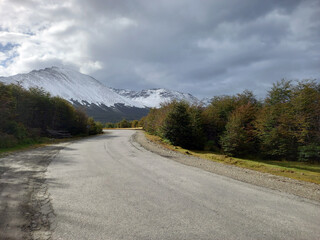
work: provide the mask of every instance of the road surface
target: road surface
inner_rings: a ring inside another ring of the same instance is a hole
[[[99,136],[75,142],[62,149],[52,161],[47,171],[48,185],[48,191],[51,196],[51,202],[55,214],[53,239],[118,239],[175,239],[309,239],[320,239],[320,204],[291,195],[278,192],[237,181],[196,168],[184,165],[150,152],[143,148],[131,138],[135,131],[129,130],[115,130]]]

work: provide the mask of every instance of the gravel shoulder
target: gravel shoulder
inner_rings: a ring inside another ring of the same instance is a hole
[[[151,141],[146,138],[143,131],[138,131],[132,136],[132,140],[138,143],[147,150],[178,162],[186,165],[196,167],[204,170],[210,172],[232,178],[233,179],[263,187],[294,195],[318,202],[320,202],[320,185],[312,183],[300,181],[292,179],[274,175],[259,172],[248,169],[241,168],[216,162],[182,154],[163,147]]]
[[[47,188],[46,170],[51,161],[67,143],[62,144],[52,145],[31,150],[20,151],[15,153],[9,154],[0,158],[0,239],[12,240],[17,239],[51,239],[51,222],[54,217],[54,214]]]

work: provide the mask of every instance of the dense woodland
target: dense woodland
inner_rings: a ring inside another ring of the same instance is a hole
[[[164,105],[159,109],[151,109],[149,115],[141,120],[144,128],[149,133],[160,136],[175,145],[190,149],[203,150],[221,152],[227,155],[268,159],[320,162],[320,84],[313,80],[307,80],[294,83],[290,81],[283,80],[274,84],[264,100],[258,100],[249,90],[233,96],[219,96],[213,98],[210,105],[206,107],[193,105],[183,102],[174,102]]]
[[[48,137],[52,138],[69,137],[77,135],[90,135],[102,132],[102,124],[95,121],[80,110],[74,108],[70,103],[63,99],[58,97],[53,97],[42,89],[34,88],[27,90],[18,85],[5,85],[0,82],[0,148],[6,148],[13,147],[20,144],[26,144],[38,142],[43,138]]]

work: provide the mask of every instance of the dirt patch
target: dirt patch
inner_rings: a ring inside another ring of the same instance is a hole
[[[143,131],[138,131],[132,136],[132,140],[139,143],[143,147],[148,150],[155,153],[186,165],[196,167],[204,170],[210,172],[225,176],[244,182],[271,189],[276,190],[312,200],[315,201],[320,202],[320,185],[318,184],[300,181],[284,177],[259,172],[252,170],[224,164],[188,155],[182,154],[178,152],[170,150],[160,145],[150,141],[146,138]]]
[[[50,239],[53,226],[54,213],[50,200],[50,196],[47,191],[46,177],[45,176],[47,168],[53,158],[67,143],[54,145],[26,151],[20,151],[16,153],[6,155],[0,159],[0,239]]]

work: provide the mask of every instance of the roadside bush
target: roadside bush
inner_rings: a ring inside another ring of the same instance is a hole
[[[115,128],[116,127],[114,123],[108,122],[106,124],[105,122],[105,127],[108,128]]]
[[[16,146],[18,144],[18,140],[12,135],[7,134],[5,133],[1,133],[0,131],[0,148],[8,148]]]
[[[4,128],[3,129],[7,134],[12,135],[18,140],[21,140],[27,137],[28,135],[27,130],[23,124],[22,123],[18,123],[14,121],[10,121],[6,123]]]
[[[5,85],[0,82],[0,119],[1,147],[11,147],[17,144],[31,143],[36,142],[42,137],[52,137],[52,132],[67,132],[66,136],[69,135],[88,134],[87,126],[88,118],[85,113],[75,108],[67,101],[58,97],[53,97],[42,89],[34,88],[27,90],[18,85]],[[100,123],[94,124],[95,131],[90,131],[91,134],[100,133],[102,128]]]
[[[231,96],[220,96],[212,98],[210,105],[206,107],[192,106],[186,103],[180,103],[176,101],[162,105],[160,109],[151,109],[148,115],[141,120],[144,130],[150,133],[166,139],[173,144],[186,148],[191,148],[201,150],[222,151],[228,155],[237,156],[250,156],[254,155],[259,158],[298,161],[319,162],[320,124],[320,84],[314,80],[303,80],[294,85],[291,81],[281,80],[273,85],[264,100],[258,101],[251,91],[247,91]]]
[[[133,120],[131,123],[131,127],[133,128],[137,128],[139,123],[139,121],[137,120]]]
[[[88,128],[87,130],[89,135],[93,135],[102,133],[103,127],[102,123],[99,122],[95,122],[93,118],[88,118],[88,120],[87,124],[88,124],[87,128]]]
[[[210,140],[206,142],[205,141],[204,150],[206,151],[219,152],[220,150],[221,149],[217,147],[214,141]]]
[[[103,131],[103,124],[100,122],[96,122],[96,134],[101,134]]]
[[[184,148],[188,148],[192,146],[191,142],[192,140],[191,118],[190,115],[187,110],[187,104],[182,102],[178,103],[175,103],[172,110],[169,113],[165,119],[162,131],[164,138],[168,139],[172,144],[180,146]]]
[[[130,128],[131,127],[131,123],[125,119],[123,119],[123,120],[118,123],[117,122],[117,127],[120,128]]]
[[[320,145],[313,144],[309,144],[311,145],[303,146],[299,147],[299,161],[308,162],[320,162]]]

